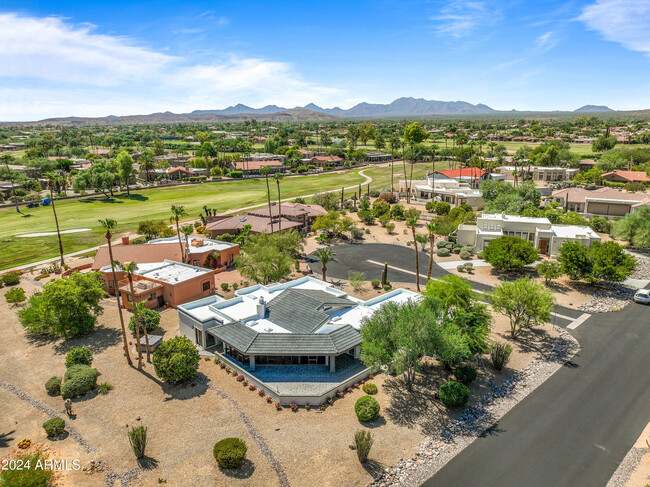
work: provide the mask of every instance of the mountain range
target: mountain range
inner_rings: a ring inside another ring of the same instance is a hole
[[[335,108],[323,108],[312,103],[304,106],[289,109],[275,105],[268,105],[261,108],[253,108],[242,103],[223,109],[197,110],[190,113],[173,113],[168,111],[142,115],[94,117],[57,117],[29,123],[34,124],[79,125],[119,125],[153,123],[233,122],[239,122],[253,118],[260,121],[288,121],[326,121],[344,118],[408,118],[434,116],[512,115],[517,114],[527,115],[544,114],[551,115],[565,113],[598,113],[613,112],[615,111],[603,105],[585,105],[571,112],[502,111],[495,110],[488,106],[480,103],[475,105],[464,101],[442,101],[408,97],[401,97],[388,104],[379,104],[362,102],[348,109]]]
[[[337,117],[352,118],[392,117],[409,116],[444,115],[483,114],[493,113],[497,112],[483,103],[475,105],[462,101],[445,101],[427,100],[420,98],[402,97],[388,104],[374,104],[362,102],[349,109],[342,109],[338,107],[330,108],[323,108],[312,103],[302,107],[296,107],[292,110],[307,110],[318,113],[323,113]],[[289,110],[275,105],[268,105],[261,108],[254,108],[241,104],[222,109],[208,110],[196,110],[191,114],[205,114],[228,115],[248,113],[249,114],[271,114]]]

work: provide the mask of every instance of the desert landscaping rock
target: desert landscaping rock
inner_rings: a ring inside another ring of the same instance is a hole
[[[599,289],[593,294],[593,298],[589,301],[579,306],[579,310],[591,313],[598,313],[614,311],[618,311],[622,309],[630,303],[635,292],[632,288],[619,284],[606,284],[607,287]]]
[[[372,483],[368,487],[389,487],[396,486],[415,487],[420,485],[482,434],[488,432],[493,425],[511,409],[552,375],[578,351],[579,347],[577,340],[564,330],[558,330],[560,334],[553,344],[551,349],[541,358],[534,361],[502,383],[497,385],[490,379],[489,383],[490,391],[481,398],[477,403],[466,409],[458,419],[450,421],[439,435],[429,438],[420,444],[418,450],[409,458],[402,458],[395,467],[385,469],[383,474]]]

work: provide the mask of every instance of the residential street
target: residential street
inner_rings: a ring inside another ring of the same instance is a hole
[[[632,303],[621,312],[594,314],[571,332],[580,341],[581,349],[573,359],[501,419],[489,433],[478,439],[424,484],[428,487],[588,487],[605,486],[650,419],[650,307]],[[338,262],[328,265],[328,275],[334,278],[347,278],[347,269],[365,271],[370,279],[381,272],[381,267],[372,262],[387,262],[394,268],[389,271],[389,281],[414,282],[413,265],[413,250],[405,247],[369,244],[336,246]],[[556,313],[572,318],[580,316],[580,311],[561,308]],[[420,259],[420,274],[425,274],[429,256]],[[447,273],[438,267],[433,274],[438,277]],[[487,286],[475,285],[476,290],[485,290]],[[560,318],[558,325],[565,326],[567,321]],[[312,266],[318,272],[318,262]]]

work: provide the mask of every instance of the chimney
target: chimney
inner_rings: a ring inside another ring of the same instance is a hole
[[[130,241],[130,239],[129,235],[125,235],[121,237],[122,245],[129,245]]]
[[[505,211],[502,211],[501,216],[502,219],[505,219],[506,214]]]
[[[259,299],[257,306],[256,304],[258,318],[264,318],[266,314],[266,305],[263,297],[261,295]]]

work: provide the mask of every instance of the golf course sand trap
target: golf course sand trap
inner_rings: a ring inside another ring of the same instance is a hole
[[[40,233],[34,233],[26,234],[16,235],[14,236],[20,238],[39,237],[52,236],[57,234],[57,232],[44,232]],[[87,228],[82,228],[78,229],[65,230],[60,232],[61,234],[76,233],[91,231],[93,229]]]

